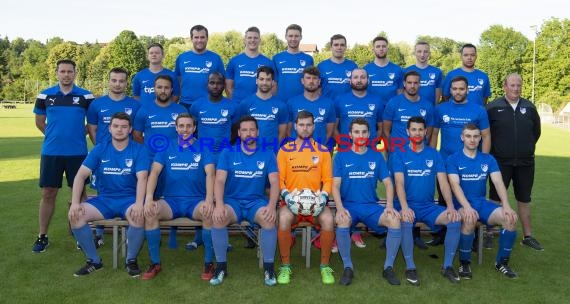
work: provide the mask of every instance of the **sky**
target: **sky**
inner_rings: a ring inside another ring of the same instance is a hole
[[[472,0],[464,1],[454,0],[392,1],[370,0],[330,0],[326,1],[286,0],[287,5],[278,5],[276,1],[244,0],[223,0],[205,1],[179,0],[159,1],[137,0],[99,0],[95,1],[73,0],[46,0],[16,1],[4,1],[0,13],[0,37],[34,39],[45,42],[47,38],[57,37],[76,42],[109,42],[123,30],[132,30],[139,36],[163,35],[167,38],[188,37],[190,27],[195,24],[204,24],[211,33],[232,30],[242,32],[250,26],[258,26],[262,33],[275,33],[283,40],[286,26],[295,22],[303,27],[303,43],[316,43],[321,49],[333,34],[341,33],[346,36],[350,47],[355,43],[367,44],[381,31],[386,32],[390,42],[413,42],[421,35],[445,37],[464,42],[478,44],[480,34],[494,24],[500,24],[520,32],[532,40],[535,36],[531,25],[539,25],[553,17],[562,19],[570,18],[569,5],[562,0]]]

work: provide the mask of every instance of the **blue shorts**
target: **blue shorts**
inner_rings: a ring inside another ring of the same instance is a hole
[[[190,197],[165,197],[164,200],[169,206],[172,212],[172,217],[177,218],[184,217],[193,218],[194,211],[197,206],[203,199],[198,199]]]
[[[384,211],[385,207],[379,204],[374,202],[375,203],[361,203],[349,204],[351,203],[344,204],[344,208],[348,211],[351,217],[352,221],[352,229],[360,222],[364,223],[367,227],[371,229],[377,233],[385,233],[387,230],[387,228],[383,226],[379,226],[380,218]]]
[[[444,212],[446,208],[442,206],[436,204],[432,201],[427,202],[423,203],[413,203],[408,201],[408,206],[414,211],[415,215],[415,220],[414,224],[418,222],[422,222],[429,226],[430,229],[435,232],[439,231],[443,227],[439,225],[436,225],[436,221],[440,214]],[[399,211],[401,211],[401,205],[396,200],[394,203],[394,208]]]
[[[498,204],[488,200],[484,199],[478,199],[480,200],[475,200],[471,202],[473,208],[478,212],[479,216],[479,220],[483,223],[487,225],[489,219],[491,215],[496,209],[500,207]]]
[[[117,217],[126,218],[126,212],[129,207],[134,204],[136,200],[136,196],[126,197],[112,197],[96,196],[88,198],[86,202],[92,205],[102,214],[105,219],[111,219]]]
[[[234,211],[236,215],[237,219],[237,223],[241,223],[244,220],[248,221],[251,224],[255,223],[255,216],[258,210],[262,207],[267,206],[268,202],[262,199],[253,200],[243,200],[225,199],[225,204],[229,205]]]

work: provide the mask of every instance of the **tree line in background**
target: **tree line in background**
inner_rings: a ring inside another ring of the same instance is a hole
[[[148,65],[146,58],[146,46],[153,42],[162,43],[165,51],[164,65],[172,70],[176,57],[181,53],[191,49],[191,44],[188,38],[177,37],[170,39],[160,36],[151,37],[143,36],[138,37],[133,31],[125,30],[109,43],[87,43],[80,44],[55,37],[43,43],[37,40],[17,38],[10,41],[8,37],[0,38],[0,99],[33,101],[40,90],[55,83],[55,64],[59,59],[68,58],[77,62],[77,74],[76,83],[90,90],[97,95],[105,95],[109,70],[113,67],[123,67],[131,72],[131,76]],[[493,25],[482,33],[478,45],[478,56],[476,67],[488,73],[491,81],[492,89],[491,100],[503,94],[502,83],[506,75],[513,72],[521,74],[523,78],[523,96],[531,100],[534,43],[536,43],[535,101],[548,104],[556,111],[570,100],[570,20],[553,18],[544,22],[537,30],[536,41],[527,39],[522,33],[501,25]],[[431,64],[440,68],[446,73],[460,65],[459,48],[466,42],[435,36],[419,36],[417,40],[428,41],[431,46]],[[233,30],[223,33],[211,33],[208,44],[209,49],[218,53],[226,64],[230,58],[243,51],[243,33]],[[388,58],[403,67],[414,64],[413,45],[402,42],[390,43]],[[262,35],[261,52],[270,58],[275,54],[285,49],[287,44],[276,35],[271,33]],[[356,44],[349,48],[346,55],[361,67],[375,57],[370,45]],[[316,64],[330,57],[330,46],[328,42],[321,51],[313,56]],[[344,33],[347,37],[350,43],[350,33]],[[381,35],[388,36],[382,31]],[[315,43],[307,41],[303,43]]]

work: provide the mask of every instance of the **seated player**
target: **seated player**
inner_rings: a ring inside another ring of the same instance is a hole
[[[478,152],[478,147],[482,137],[481,131],[473,122],[464,126],[461,136],[463,143],[463,149],[449,157],[447,161],[447,171],[449,180],[454,196],[454,202],[462,217],[462,224],[459,248],[460,261],[459,274],[462,278],[471,279],[472,273],[470,265],[471,259],[471,246],[473,242],[475,226],[478,220],[487,225],[503,225],[499,239],[499,249],[496,256],[495,269],[509,278],[516,278],[517,274],[508,265],[509,259],[517,234],[516,230],[517,214],[509,205],[507,193],[499,167],[494,157],[486,153]],[[501,204],[499,205],[486,199],[486,185],[489,176],[500,198]]]
[[[353,277],[353,267],[350,252],[351,241],[350,234],[350,226],[362,222],[368,227],[378,233],[385,233],[388,226],[387,240],[386,245],[387,249],[383,272],[393,272],[394,261],[400,246],[401,237],[400,222],[400,215],[393,207],[393,201],[394,193],[392,181],[382,154],[368,148],[370,132],[368,120],[361,118],[356,118],[349,124],[349,134],[352,141],[352,150],[337,153],[333,161],[333,186],[332,191],[336,207],[336,238],[339,250],[344,266],[344,271],[340,281],[340,285],[349,285]],[[379,179],[383,183],[386,190],[387,203],[385,208],[379,204],[376,189]],[[385,278],[396,278],[395,274],[384,274]]]
[[[390,166],[394,175],[397,197],[394,206],[399,209],[403,220],[402,230],[411,229],[415,221],[422,222],[429,226],[434,231],[441,229],[443,225],[447,226],[447,232],[444,243],[444,259],[441,274],[452,283],[459,283],[460,279],[452,266],[460,235],[460,215],[454,208],[451,194],[444,165],[440,155],[436,150],[426,145],[424,139],[426,135],[426,121],[420,116],[412,116],[407,123],[407,134],[410,140],[403,150],[397,149],[390,156]],[[405,231],[402,235],[402,249],[408,270],[415,270],[413,259],[413,240],[407,238]],[[440,185],[447,207],[440,206],[434,203],[435,182],[436,178]],[[410,284],[419,285],[419,280]]]
[[[149,163],[148,153],[142,144],[136,143],[128,138],[132,130],[130,116],[123,112],[118,112],[111,117],[109,128],[111,140],[96,145],[86,158],[75,177],[72,192],[72,201],[68,215],[73,234],[87,258],[87,264],[74,273],[74,277],[87,275],[103,267],[102,261],[96,250],[91,229],[87,222],[96,220],[109,219],[116,217],[126,218],[130,224],[127,233],[128,247],[126,261],[126,268],[129,275],[136,278],[141,273],[136,258],[144,240],[144,224],[143,207]],[[96,174],[98,186],[98,196],[91,198],[81,203],[81,196],[85,181],[92,173]]]
[[[322,206],[328,201],[328,194],[332,189],[332,178],[331,157],[327,147],[316,142],[312,137],[315,127],[313,113],[303,110],[298,112],[295,122],[296,139],[281,147],[277,157],[278,163],[281,194],[284,203],[279,208],[279,224],[278,233],[279,249],[282,263],[277,280],[279,284],[288,284],[292,273],[290,260],[291,238],[291,229],[293,224],[303,221],[307,221],[321,226],[321,259],[320,268],[322,283],[327,284],[334,284],[333,270],[329,265],[331,250],[334,238],[334,220],[331,210],[325,206],[320,214],[315,217],[311,216],[305,217],[294,214],[287,206],[294,204],[292,192],[296,190],[301,190],[307,188],[319,194],[317,199]]]
[[[161,270],[160,250],[161,234],[159,224],[159,220],[168,220],[181,217],[186,217],[201,221],[204,228],[202,232],[205,245],[204,270],[200,277],[204,280],[210,280],[213,275],[213,251],[211,243],[211,214],[213,210],[213,189],[215,170],[214,161],[208,152],[203,150],[195,139],[196,121],[190,114],[180,113],[175,121],[178,137],[177,141],[172,141],[166,150],[156,154],[148,180],[145,208],[144,210],[146,235],[151,264],[149,268],[143,275],[142,280],[149,280],[155,277]],[[163,183],[163,198],[156,200],[152,199],[159,180],[159,174]]]
[[[233,151],[227,149],[223,151],[218,160],[215,183],[215,206],[212,218],[213,222],[212,237],[217,265],[215,275],[210,281],[211,285],[220,285],[228,273],[227,269],[228,225],[246,220],[251,224],[255,223],[261,226],[260,246],[263,258],[264,276],[264,283],[268,286],[276,285],[274,266],[274,259],[277,240],[275,223],[276,219],[276,206],[279,195],[278,185],[279,181],[277,166],[273,149],[266,149],[257,143],[258,133],[257,121],[251,116],[243,116],[238,123],[238,135],[239,142],[233,147]],[[265,193],[265,189],[269,182],[269,200]]]

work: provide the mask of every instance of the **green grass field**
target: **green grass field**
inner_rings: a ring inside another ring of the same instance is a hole
[[[301,303],[310,299],[320,303],[421,303],[564,303],[570,294],[566,272],[570,265],[566,254],[570,223],[569,184],[567,180],[570,169],[570,132],[547,126],[543,126],[543,134],[538,147],[533,209],[534,233],[547,249],[543,253],[519,246],[520,235],[512,255],[511,265],[521,276],[515,280],[506,279],[493,269],[495,250],[485,250],[483,266],[473,265],[474,279],[452,286],[438,272],[443,258],[442,247],[414,252],[422,285],[418,288],[410,285],[390,286],[380,277],[386,251],[378,249],[378,240],[373,237],[366,237],[368,245],[364,250],[353,247],[353,259],[355,266],[355,278],[351,286],[322,286],[318,270],[319,252],[312,250],[312,267],[306,270],[298,244],[293,250],[292,257],[294,276],[290,286],[263,287],[261,270],[257,266],[255,251],[242,248],[243,240],[239,235],[231,238],[234,249],[228,256],[230,275],[221,286],[213,287],[198,278],[201,270],[202,251],[188,252],[181,248],[174,250],[162,247],[163,271],[156,279],[148,282],[130,278],[123,269],[112,270],[111,235],[105,235],[107,243],[100,251],[105,263],[103,270],[84,278],[76,278],[71,275],[84,263],[84,258],[67,231],[66,203],[69,199],[69,189],[62,189],[58,198],[57,209],[50,228],[50,246],[45,254],[32,254],[31,248],[37,233],[37,216],[40,193],[37,184],[41,135],[35,128],[31,105],[22,106],[15,110],[0,109],[0,213],[4,218],[0,235],[0,303],[155,303],[206,302],[266,303],[270,302]],[[338,279],[342,272],[342,264],[337,253],[332,255],[332,266]],[[139,263],[144,267],[148,262],[148,252],[144,247],[139,257]],[[403,279],[404,264],[400,256],[394,268]],[[190,239],[189,235],[179,234],[178,240],[180,246]]]

